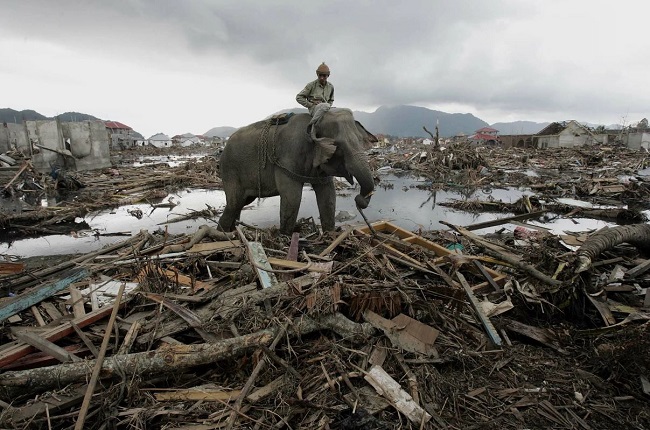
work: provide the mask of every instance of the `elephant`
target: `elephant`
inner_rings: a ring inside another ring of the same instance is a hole
[[[308,113],[293,114],[285,124],[278,124],[276,117],[254,123],[239,129],[230,137],[220,158],[220,168],[226,199],[226,206],[218,222],[221,229],[232,232],[243,208],[257,199],[280,195],[280,233],[289,235],[293,232],[298,215],[304,183],[310,183],[315,192],[322,231],[333,231],[335,227],[336,194],[333,177],[344,177],[353,186],[355,177],[360,186],[360,193],[355,198],[356,204],[362,209],[367,207],[375,186],[373,176],[364,150],[379,140],[354,119],[352,111],[344,108],[333,108],[313,127],[311,137],[306,131],[311,118]]]

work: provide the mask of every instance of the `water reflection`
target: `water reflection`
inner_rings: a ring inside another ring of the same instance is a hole
[[[112,210],[98,211],[78,220],[87,222],[90,227],[90,231],[14,241],[11,245],[6,243],[0,244],[0,254],[9,254],[24,257],[40,255],[87,253],[99,249],[103,246],[123,240],[123,236],[100,236],[107,234],[131,235],[143,230],[154,231],[161,228],[171,234],[191,234],[202,224],[216,225],[218,215],[209,220],[201,219],[173,222],[180,217],[210,208],[218,211],[225,206],[225,196],[222,190],[200,190],[194,189],[179,192],[168,196],[163,202],[172,201],[175,205],[170,208],[154,208],[147,204],[128,205]],[[458,225],[467,225],[513,215],[506,213],[469,213],[438,205],[443,201],[473,199],[515,202],[525,194],[532,195],[530,191],[511,189],[473,190],[433,190],[426,180],[419,178],[400,177],[390,174],[383,175],[369,206],[364,212],[370,222],[386,220],[410,231],[447,229],[439,221],[443,220]],[[242,211],[241,221],[264,228],[279,225],[280,197],[273,197],[254,202]],[[356,187],[346,187],[342,181],[337,196],[337,212],[346,211],[346,216],[340,216],[337,225],[359,225],[365,223],[354,204],[354,196],[359,192]],[[314,192],[307,185],[303,191],[301,207],[299,213],[300,218],[312,217],[319,223],[319,217]],[[143,211],[140,219],[129,214],[139,211]]]

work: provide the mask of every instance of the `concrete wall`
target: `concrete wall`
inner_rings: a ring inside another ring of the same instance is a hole
[[[5,124],[0,124],[0,152],[5,152],[13,150],[19,150],[29,156],[30,155],[25,124],[7,123]]]
[[[91,170],[104,168],[110,166],[110,158],[109,137],[103,121],[61,122],[54,120],[41,120],[37,121],[26,121],[22,124],[0,124],[0,151],[4,152],[14,149],[21,151],[26,157],[31,158],[32,165],[39,171],[45,173],[50,172],[53,166],[77,170]]]
[[[63,163],[58,162],[59,155],[56,151],[60,150],[63,145],[61,132],[56,120],[38,120],[36,121],[25,121],[28,139],[32,146],[33,155],[31,159],[33,167],[41,172],[49,172],[52,166],[57,164],[63,167]],[[66,166],[65,167],[73,168],[74,166]]]
[[[103,121],[85,121],[83,122],[65,122],[61,124],[64,142],[69,142],[70,147],[70,151],[75,158],[76,168],[78,171],[101,169],[110,166],[110,158],[109,135]]]

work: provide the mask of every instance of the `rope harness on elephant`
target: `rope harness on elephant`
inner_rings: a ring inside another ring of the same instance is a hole
[[[276,134],[278,126],[276,120],[272,117],[267,120],[261,132],[258,150],[258,198],[262,197],[261,188],[261,183],[262,171],[265,169],[267,160],[284,171],[291,178],[304,183],[319,184],[325,184],[331,181],[331,177],[327,176],[323,177],[316,177],[304,176],[294,172],[281,164],[276,156]],[[274,125],[271,139],[269,139],[270,128]]]

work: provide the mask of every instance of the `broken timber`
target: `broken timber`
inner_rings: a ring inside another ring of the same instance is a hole
[[[81,268],[76,268],[69,271],[65,277],[50,285],[40,286],[25,292],[0,304],[0,322],[34,305],[66,288],[71,284],[80,280],[88,276],[89,272],[85,269]]]
[[[435,253],[439,257],[450,255],[456,255],[456,253],[444,247],[386,221],[371,224],[376,231],[397,236],[403,242],[420,246]],[[412,261],[419,266],[424,266],[418,261],[413,259],[397,250],[389,244],[383,244],[383,247],[389,252],[406,261]],[[494,282],[501,284],[505,283],[506,275],[485,267],[486,272],[490,274]],[[354,232],[365,235],[370,235],[370,231],[368,227],[358,227]],[[379,243],[379,240],[373,238],[373,243]]]

